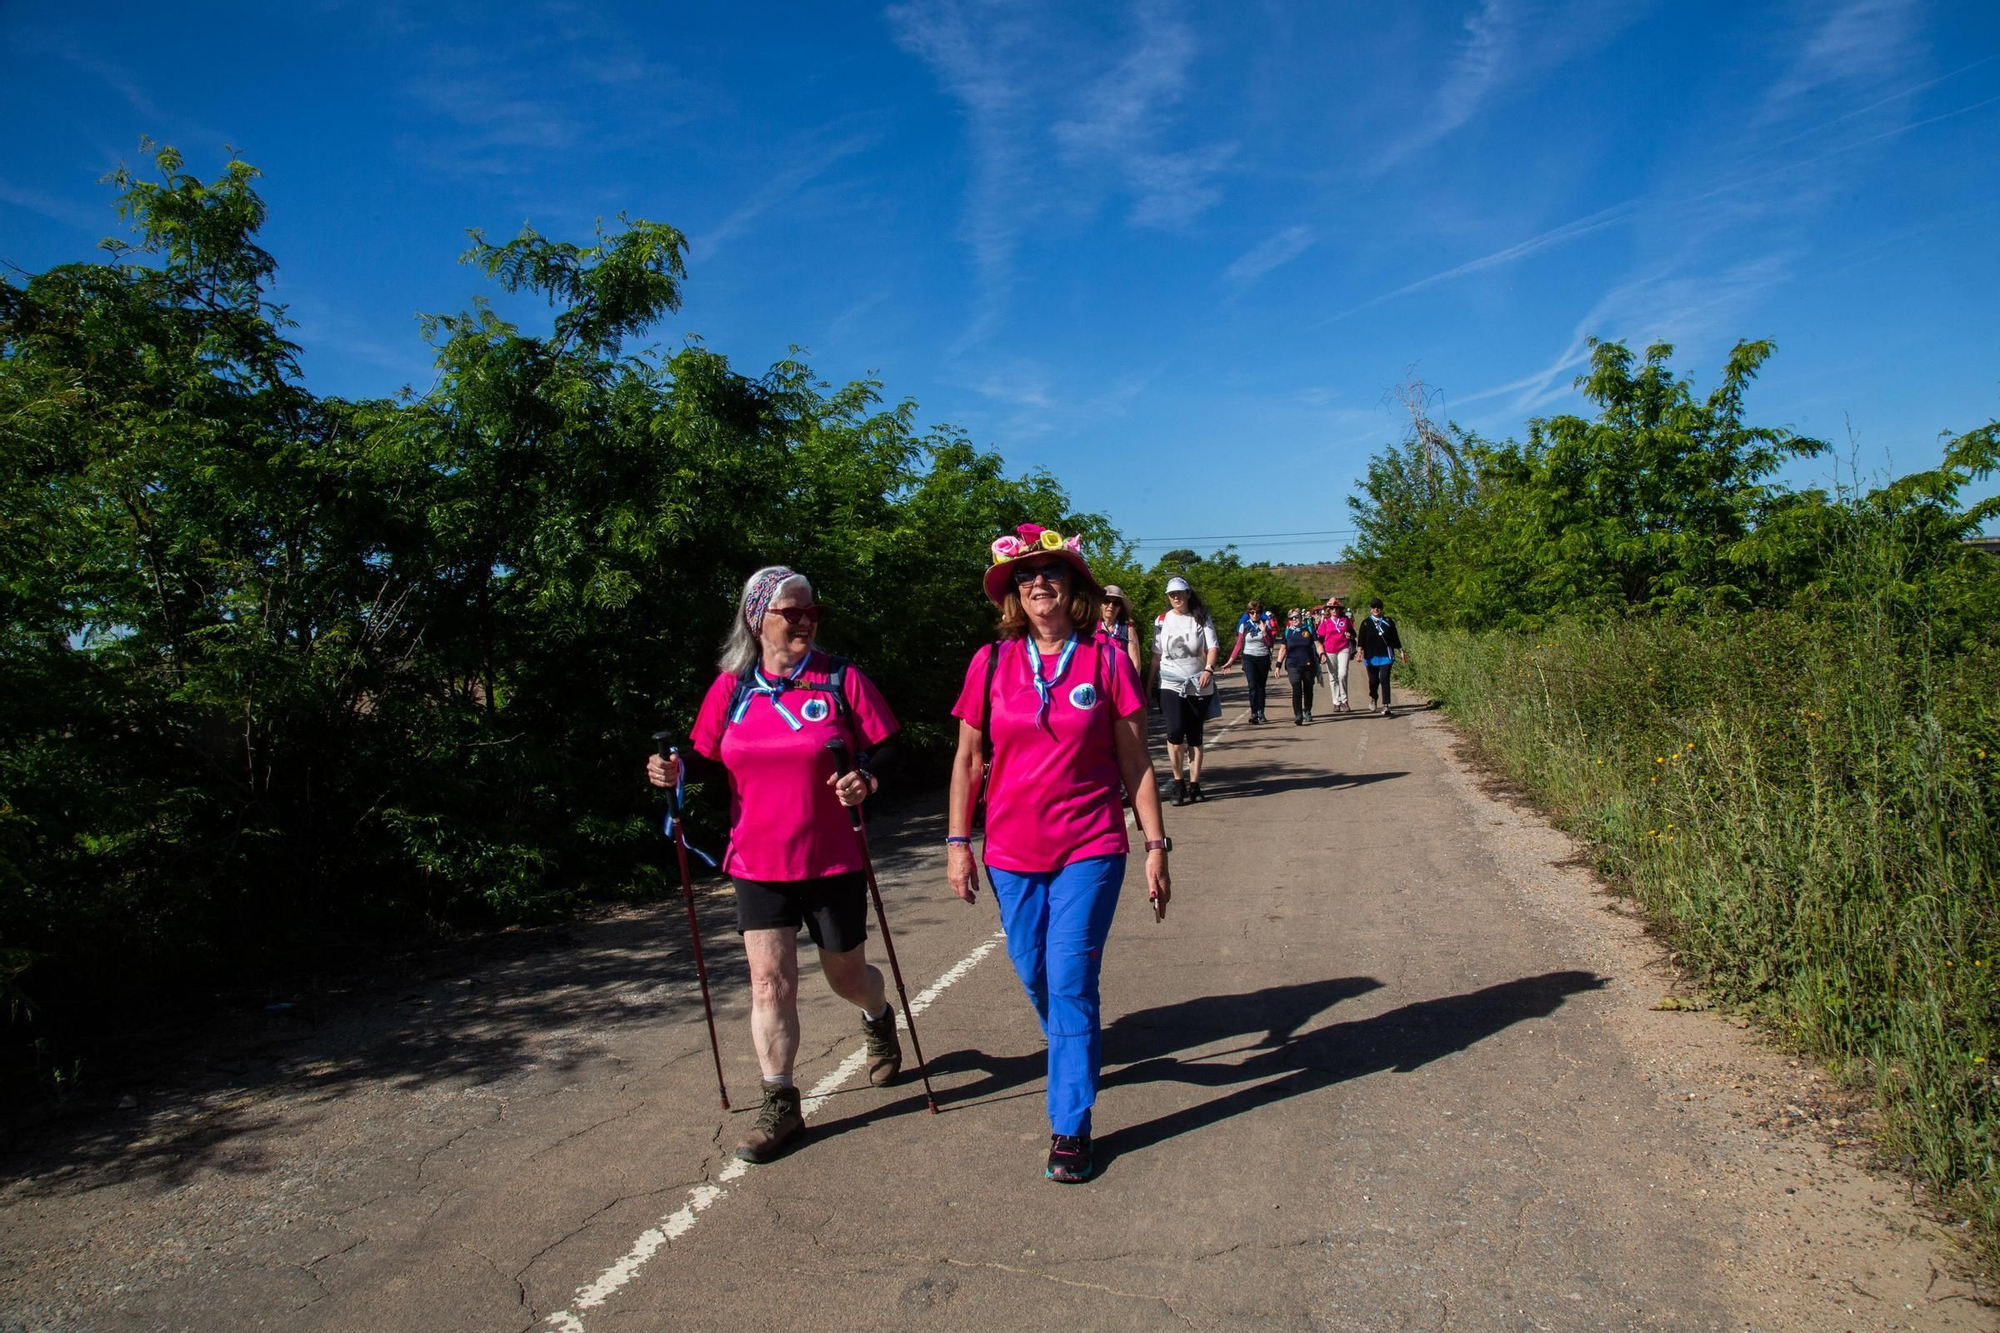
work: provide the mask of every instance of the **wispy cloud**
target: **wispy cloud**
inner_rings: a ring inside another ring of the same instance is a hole
[[[57,197],[40,190],[22,186],[0,179],[0,203],[23,209],[76,228],[108,235],[116,224],[115,216],[107,205],[93,207],[83,203]]]
[[[1628,200],[1544,231],[1514,244],[1409,283],[1329,316],[1313,327],[1324,327],[1386,302],[1476,273],[1503,266],[1619,223],[1632,216],[1640,201]]]
[[[1232,142],[1187,142],[1176,110],[1186,95],[1197,45],[1192,29],[1169,0],[1139,0],[1132,11],[1131,39],[1106,61],[1092,45],[1066,40],[1059,9],[1029,0],[908,0],[886,10],[896,42],[927,65],[964,114],[971,174],[960,229],[973,263],[976,292],[972,321],[949,351],[959,355],[997,330],[1017,279],[1016,256],[1029,229],[1049,219],[1089,215],[1108,194],[1128,197],[1127,224],[1152,228],[1184,227],[1222,200],[1220,178],[1237,151]]]
[[[1790,277],[1796,256],[1784,251],[1750,258],[1714,271],[1676,271],[1664,268],[1636,276],[1611,287],[1578,321],[1564,346],[1540,371],[1451,400],[1454,407],[1491,399],[1508,398],[1505,410],[1486,421],[1505,421],[1546,408],[1574,395],[1574,373],[1589,361],[1591,337],[1641,346],[1664,341],[1696,356],[1711,352],[1723,341],[1733,342],[1739,334],[1741,320],[1756,294]]]
[[[160,127],[168,116],[133,75],[124,68],[93,53],[66,46],[58,50],[61,57],[69,63],[97,78],[126,100],[133,110],[148,122]]]
[[[1523,7],[1514,0],[1484,0],[1479,9],[1465,20],[1463,40],[1422,124],[1389,151],[1392,160],[1406,156],[1441,139],[1467,122],[1504,80],[1520,42],[1526,16]]]
[[[1772,86],[1766,100],[1766,114],[1778,114],[1824,90],[1847,94],[1877,88],[1901,74],[1915,59],[1914,23],[1916,6],[1914,0],[1846,0],[1833,8],[1804,41],[1792,66]]]
[[[1386,170],[1446,138],[1476,118],[1504,94],[1586,54],[1649,9],[1652,0],[1574,0],[1554,4],[1543,0],[1482,0],[1478,8],[1466,18],[1447,69],[1409,132],[1391,142],[1375,163],[1376,171]]]
[[[697,86],[644,52],[634,33],[581,7],[562,4],[529,5],[513,16],[503,38],[490,38],[483,18],[476,34],[467,28],[472,19],[453,9],[424,9],[420,28],[413,26],[395,40],[415,58],[403,85],[408,100],[430,112],[399,136],[398,149],[440,172],[466,177],[517,177],[528,190],[537,172],[583,154],[606,154],[691,119],[701,99]],[[398,22],[416,25],[418,16],[399,16]]]
[[[1316,237],[1312,229],[1304,225],[1294,225],[1282,229],[1236,259],[1224,270],[1223,278],[1230,283],[1246,287],[1272,271],[1296,259],[1314,244]]]
[[[1026,139],[1030,126],[1028,95],[1013,66],[1016,49],[1031,33],[1020,20],[962,0],[942,0],[938,3],[893,5],[886,13],[900,45],[926,63],[965,111],[973,171],[961,229],[973,258],[979,292],[973,325],[958,339],[960,352],[995,328],[1014,279],[1012,265],[1020,237],[1035,211]]]
[[[1171,227],[1185,224],[1221,200],[1221,191],[1212,181],[1236,153],[1234,143],[1217,143],[1174,151],[1162,147],[1165,114],[1184,98],[1196,46],[1193,31],[1167,0],[1142,0],[1134,9],[1137,42],[1130,52],[1084,92],[1079,114],[1057,121],[1052,132],[1067,162],[1087,167],[1103,166],[1115,171],[1134,197],[1129,220],[1140,226]]]
[[[690,237],[689,253],[691,260],[700,261],[712,257],[721,245],[750,226],[760,217],[797,195],[806,185],[827,172],[841,160],[872,148],[880,141],[880,136],[872,133],[849,136],[823,149],[811,148],[803,151],[798,160],[781,169],[758,187],[736,208],[715,225]]]

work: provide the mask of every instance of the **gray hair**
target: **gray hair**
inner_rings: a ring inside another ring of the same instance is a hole
[[[729,676],[741,676],[760,663],[762,647],[760,634],[752,630],[746,618],[752,591],[762,579],[774,572],[782,570],[784,566],[767,566],[754,572],[746,579],[717,663],[719,671]],[[772,592],[770,600],[775,601],[789,590],[801,588],[810,596],[813,591],[810,581],[805,575],[795,573],[782,581]]]

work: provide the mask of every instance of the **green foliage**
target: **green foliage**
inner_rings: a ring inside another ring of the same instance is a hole
[[[1866,491],[1786,493],[1768,482],[1780,462],[1823,446],[1744,421],[1744,393],[1771,346],[1744,342],[1732,354],[1719,388],[1702,400],[1667,371],[1668,348],[1650,348],[1641,367],[1619,345],[1597,345],[1582,387],[1600,415],[1534,422],[1526,445],[1488,443],[1453,429],[1445,453],[1414,439],[1375,458],[1357,511],[1363,579],[1404,613],[1417,685],[1439,697],[1492,757],[1587,839],[1709,986],[1877,1090],[1895,1147],[1911,1154],[1943,1200],[1976,1220],[1994,1253],[2000,1241],[2000,797],[2000,563],[1963,545],[2000,507],[1962,498],[2000,465],[2000,425],[1952,440],[1939,467]]]
[[[1593,845],[1600,867],[1619,878],[1717,996],[1758,1014],[1880,1096],[1895,1150],[1911,1153],[1942,1200],[1978,1221],[1988,1246],[2000,1246],[2000,862],[2000,655],[1991,650],[1940,660],[1921,639],[1880,641],[1859,612],[1817,619],[1785,611],[1728,614],[1703,623],[1652,617],[1601,626],[1565,621],[1535,633],[1407,630],[1417,686],[1441,699],[1487,754]]]
[[[690,722],[745,575],[776,559],[807,571],[830,608],[823,639],[879,680],[919,749],[947,745],[946,711],[993,616],[979,589],[990,537],[1028,519],[1089,533],[1094,554],[1110,554],[1117,539],[1100,517],[1076,514],[1053,476],[1013,478],[956,432],[918,433],[912,403],[884,407],[879,383],[821,384],[796,357],[752,378],[697,342],[663,354],[628,347],[680,302],[685,240],[669,225],[633,220],[581,247],[526,232],[499,246],[475,234],[465,258],[509,292],[544,296],[553,312],[546,333],[519,328],[485,304],[423,321],[438,373],[430,393],[401,402],[318,399],[301,386],[283,310],[267,299],[276,262],[254,242],[265,211],[246,163],[203,182],[163,148],[154,179],[113,176],[132,235],[106,258],[0,283],[0,912],[0,1002],[40,1040],[89,1009],[223,965],[244,981],[306,950],[362,943],[408,927],[549,917],[591,897],[659,888],[657,802],[641,776],[652,730]]]
[[[1701,611],[1763,604],[1782,587],[1772,577],[1771,553],[1749,541],[1774,510],[1792,501],[1767,480],[1786,459],[1820,453],[1827,446],[1779,428],[1751,426],[1744,420],[1744,397],[1773,344],[1747,341],[1733,349],[1718,387],[1703,399],[1668,368],[1672,347],[1655,344],[1638,363],[1621,343],[1593,343],[1591,370],[1577,385],[1600,410],[1595,420],[1569,415],[1531,422],[1527,444],[1492,444],[1450,427],[1451,448],[1443,462],[1419,441],[1392,448],[1372,461],[1363,498],[1350,499],[1360,533],[1350,552],[1370,589],[1389,594],[1406,613],[1429,624],[1524,625],[1554,615],[1599,615],[1637,610]]]

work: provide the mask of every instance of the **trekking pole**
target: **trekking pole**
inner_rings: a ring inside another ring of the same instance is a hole
[[[693,897],[687,849],[683,832],[679,772],[670,791],[671,827],[690,930],[693,952],[715,1067],[722,1110],[731,1110],[723,1072]],[[658,754],[663,758],[679,760],[671,743],[672,732],[660,731],[653,734]]]
[[[886,953],[889,961],[925,1092],[930,1113],[937,1114],[939,1110],[930,1081],[889,927],[872,860],[861,809],[858,805],[847,807],[862,855],[866,882],[872,898]],[[833,752],[837,776],[844,776],[849,768],[847,749],[843,741],[837,738],[828,741],[827,748]]]

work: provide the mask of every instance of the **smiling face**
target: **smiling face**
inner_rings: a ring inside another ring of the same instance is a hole
[[[1024,561],[1011,572],[1024,607],[1031,616],[1045,616],[1066,603],[1071,573],[1066,564],[1059,559]]]
[[[778,668],[788,669],[810,652],[816,639],[817,623],[800,618],[797,624],[789,623],[781,612],[814,607],[813,596],[807,587],[795,584],[784,589],[772,602],[764,617],[760,635],[763,658],[767,669]]]

